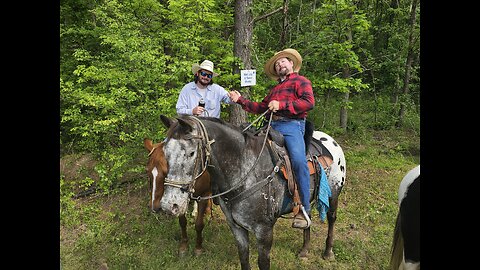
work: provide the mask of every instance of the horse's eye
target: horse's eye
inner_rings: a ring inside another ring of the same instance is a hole
[[[190,157],[194,157],[192,156],[196,153],[193,151],[189,154]]]

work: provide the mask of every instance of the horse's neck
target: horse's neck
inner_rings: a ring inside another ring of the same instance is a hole
[[[211,154],[213,166],[210,170],[215,175],[223,182],[218,185],[225,188],[236,185],[240,182],[245,181],[245,176],[256,173],[253,171],[260,169],[264,170],[267,165],[273,169],[274,165],[271,161],[270,154],[267,145],[262,148],[263,139],[249,136],[245,136],[241,132],[233,130],[213,131],[210,137],[215,140]],[[268,157],[268,162],[266,162],[266,157]]]

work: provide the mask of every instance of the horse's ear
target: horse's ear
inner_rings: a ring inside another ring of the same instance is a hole
[[[175,118],[178,120],[181,130],[182,133],[183,131],[183,134],[187,134],[192,132],[193,130],[193,126],[188,122],[181,118]]]
[[[144,145],[145,149],[149,152],[153,149],[153,145],[152,140],[145,138],[144,139]]]
[[[160,116],[161,120],[166,127],[169,128],[170,128],[170,126],[176,121],[164,115],[162,115]]]

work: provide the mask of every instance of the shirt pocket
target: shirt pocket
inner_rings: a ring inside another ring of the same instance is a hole
[[[206,108],[210,110],[214,110],[216,107],[216,106],[215,102],[211,100],[207,100],[206,104]]]

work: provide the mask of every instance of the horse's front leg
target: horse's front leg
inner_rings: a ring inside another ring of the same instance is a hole
[[[310,227],[308,228],[303,230],[303,245],[298,255],[300,258],[304,258],[307,257],[309,248],[310,248]]]
[[[230,229],[236,241],[237,248],[241,266],[241,270],[250,270],[249,257],[249,237],[248,230],[238,225],[235,221],[232,214],[230,207],[225,204],[223,200],[219,200],[220,206],[224,214]]]
[[[185,214],[179,216],[179,222],[181,230],[181,237],[179,247],[179,255],[181,256],[185,255],[188,249],[188,244],[187,225],[187,220]]]
[[[241,266],[241,270],[250,270],[249,257],[249,242],[248,231],[245,229],[235,224],[231,224],[230,227],[236,241],[237,248]]]
[[[256,230],[255,235],[256,235],[258,252],[258,266],[260,270],[269,270],[270,268],[270,253],[273,241],[273,227],[264,227],[260,230]]]
[[[194,251],[196,256],[201,255],[204,251],[204,249],[202,245],[203,241],[203,237],[202,234],[205,224],[204,218],[205,216],[206,211],[209,206],[209,200],[203,200],[199,202],[198,203],[198,214],[196,218],[195,224],[196,236],[196,242],[195,251]]]

